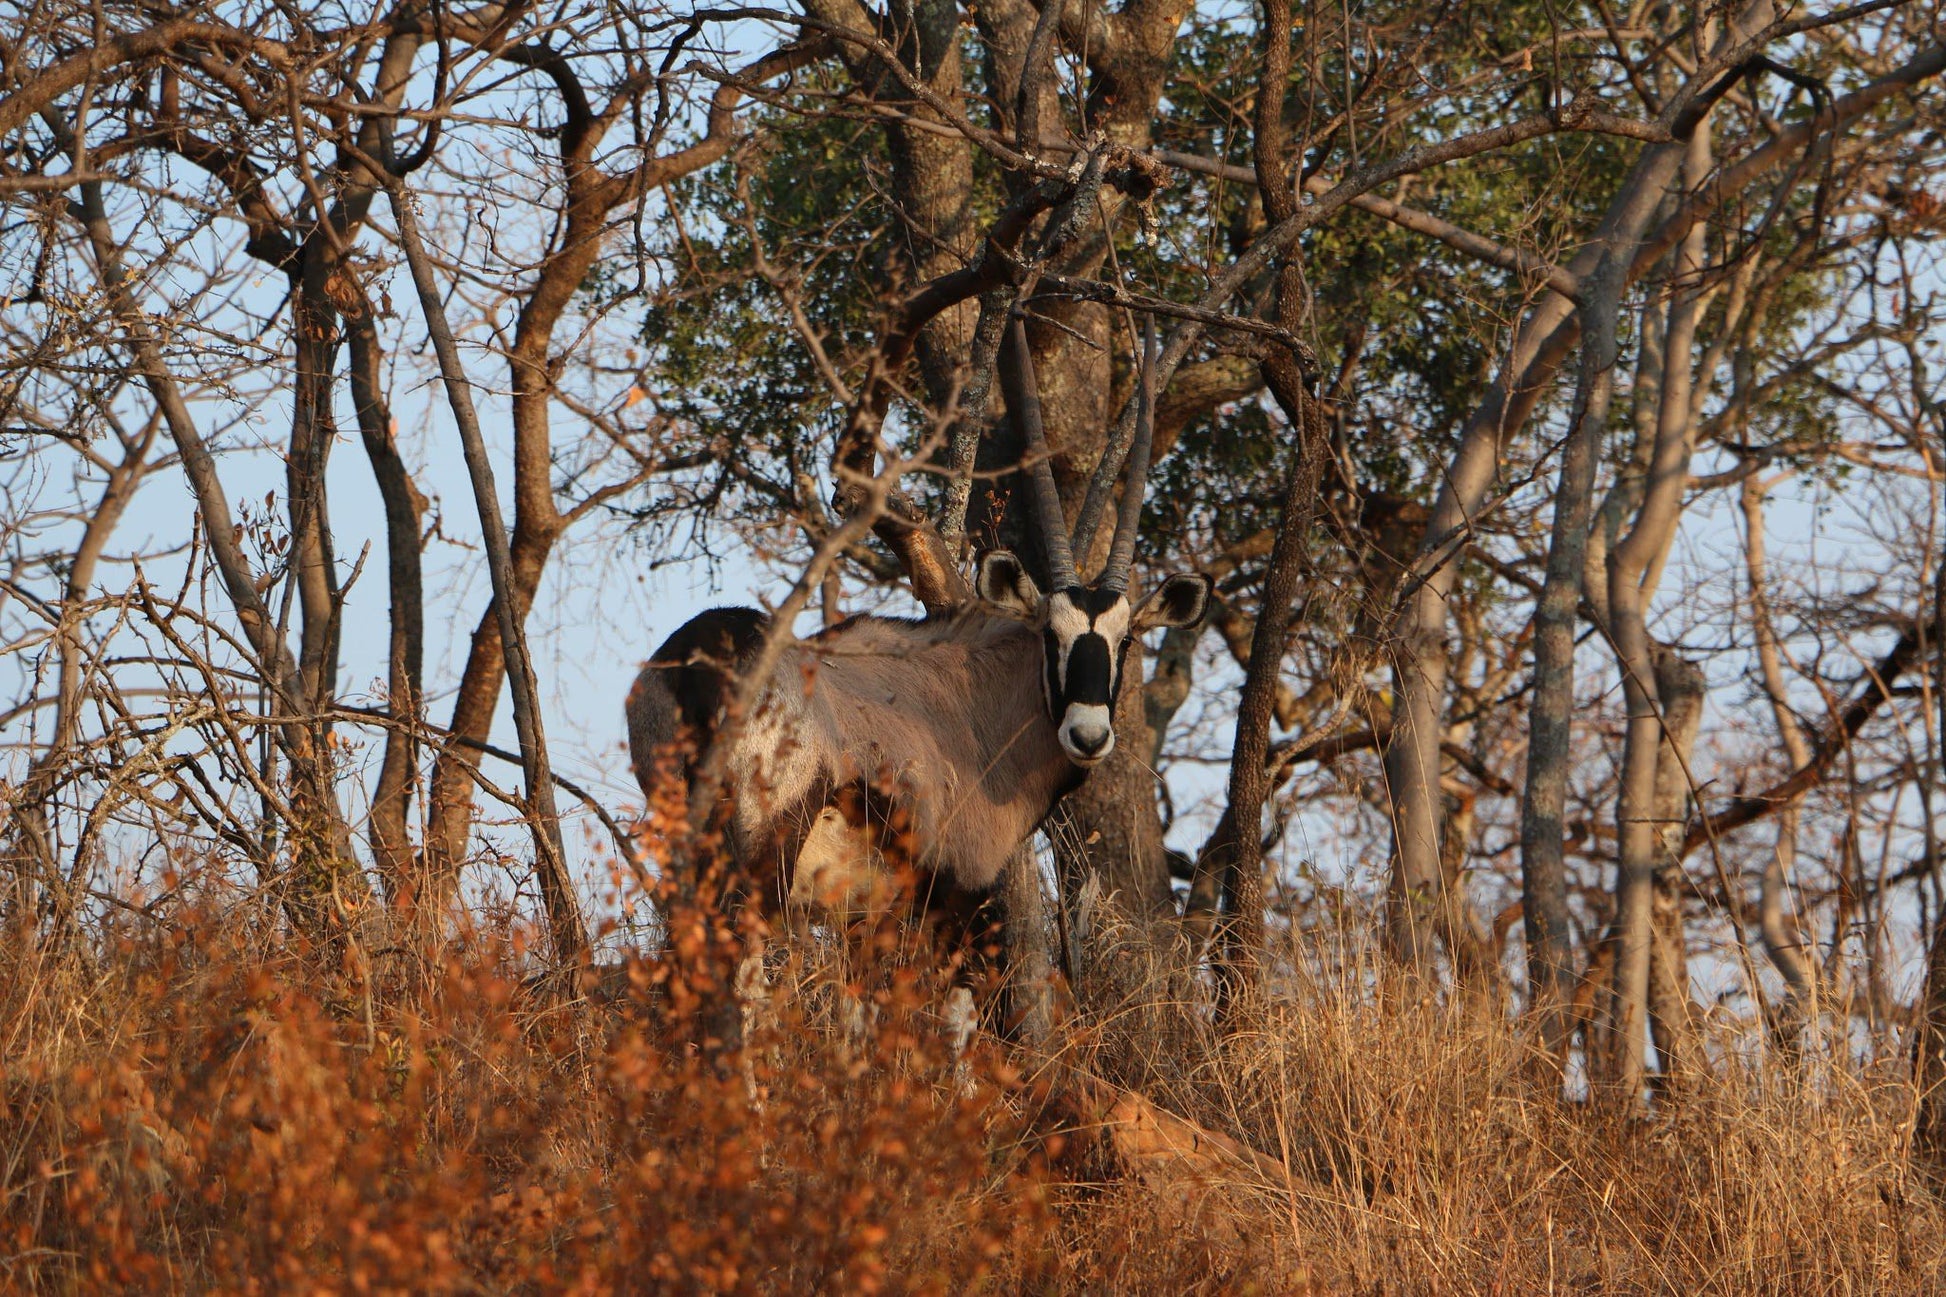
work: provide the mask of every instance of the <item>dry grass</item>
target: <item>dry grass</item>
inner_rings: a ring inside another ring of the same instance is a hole
[[[511,940],[479,939],[415,985],[380,958],[328,969],[231,916],[104,932],[60,963],[10,941],[0,963],[0,1288],[21,1291],[888,1291],[1500,1293],[1913,1293],[1941,1290],[1946,1244],[1941,1209],[1903,1169],[1910,1094],[1902,1078],[1827,1067],[1782,1079],[1734,1071],[1709,1079],[1649,1120],[1627,1124],[1548,1099],[1522,1039],[1488,1008],[1407,994],[1349,947],[1331,975],[1303,973],[1250,1035],[1218,1039],[1179,985],[1166,995],[1128,947],[1120,986],[1065,1027],[1058,1066],[985,1042],[957,1080],[936,1016],[937,989],[908,966],[852,979],[874,1008],[862,1043],[829,1028],[828,990],[786,984],[748,1058],[719,1065],[681,1043],[662,962],[637,960],[576,1006],[530,988]],[[1117,1144],[1073,1119],[1076,1071],[1140,1083],[1165,1109],[1250,1145],[1222,1179],[1160,1179],[1117,1158]]]

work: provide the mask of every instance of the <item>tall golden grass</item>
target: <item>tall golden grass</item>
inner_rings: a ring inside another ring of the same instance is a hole
[[[1827,1057],[1769,1069],[1729,1062],[1634,1120],[1556,1100],[1523,1032],[1489,999],[1433,995],[1390,978],[1366,932],[1309,935],[1249,1033],[1219,1035],[1188,984],[1153,975],[1135,942],[1103,945],[1116,982],[1064,1021],[1050,1053],[983,1040],[957,1065],[939,1023],[939,980],[913,963],[860,971],[801,944],[776,977],[769,1020],[732,1059],[692,1048],[670,992],[671,963],[637,956],[574,989],[533,981],[516,932],[482,933],[422,969],[382,945],[326,961],[231,909],[118,920],[58,953],[15,939],[0,955],[0,1286],[10,1291],[603,1292],[1921,1293],[1946,1290],[1946,1214],[1905,1166],[1912,1097],[1905,1076]],[[1107,1094],[1138,1086],[1163,1110],[1248,1147],[1217,1176],[1158,1176],[1124,1158],[1074,1096],[1083,1076]],[[834,993],[865,999],[863,1037],[830,1011]]]

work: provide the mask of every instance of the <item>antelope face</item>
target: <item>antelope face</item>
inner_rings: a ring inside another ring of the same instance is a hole
[[[1043,695],[1063,750],[1075,765],[1090,769],[1114,750],[1114,708],[1120,692],[1123,666],[1131,639],[1159,626],[1192,626],[1203,620],[1212,584],[1201,574],[1173,574],[1138,605],[1132,606],[1126,592],[1099,581],[1092,586],[1072,585],[1044,595],[1013,553],[998,549],[981,556],[977,582],[980,598],[1038,627],[1044,640]]]

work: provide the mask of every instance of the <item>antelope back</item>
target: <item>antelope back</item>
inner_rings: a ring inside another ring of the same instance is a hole
[[[1023,623],[975,605],[918,622],[862,617],[786,647],[771,682],[725,758],[733,849],[752,864],[772,842],[816,848],[833,833],[826,812],[840,788],[868,788],[876,805],[896,808],[914,864],[946,874],[969,891],[990,889],[1012,852],[1081,776],[1059,743],[1042,697],[1042,637]],[[690,732],[704,746],[710,734],[684,706],[721,705],[723,672],[682,654],[693,645],[744,642],[737,663],[762,636],[760,615],[744,610],[716,610],[679,631],[642,672],[630,701],[631,746],[638,778],[652,798],[658,777],[654,745]]]

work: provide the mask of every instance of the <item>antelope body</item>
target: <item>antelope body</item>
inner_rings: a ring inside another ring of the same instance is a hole
[[[969,919],[1018,847],[1114,747],[1113,711],[1129,644],[1150,627],[1194,625],[1205,613],[1211,584],[1203,575],[1172,575],[1138,606],[1127,593],[1153,425],[1146,356],[1142,403],[1113,545],[1099,578],[1085,585],[1078,577],[1048,463],[1024,332],[1016,321],[1002,362],[1009,403],[1029,442],[1031,485],[1052,588],[1044,594],[1012,552],[991,550],[979,560],[974,599],[916,621],[861,616],[785,646],[779,663],[722,759],[730,848],[745,873],[766,880],[762,899],[773,907],[794,899],[841,906],[865,886],[873,853],[893,840],[922,878],[927,907]],[[631,752],[638,779],[653,803],[662,779],[687,775],[715,738],[733,679],[764,643],[769,623],[756,609],[726,607],[702,613],[671,635],[639,674],[626,706]]]
[[[740,861],[775,871],[776,896],[832,902],[861,885],[834,856],[859,849],[860,811],[902,811],[915,847],[913,863],[970,892],[990,890],[1016,844],[1028,837],[1082,773],[1062,750],[1039,693],[1042,641],[1024,624],[973,604],[948,615],[914,622],[860,616],[786,648],[770,684],[725,762],[731,848]],[[672,636],[640,674],[629,701],[630,755],[651,793],[657,747],[682,737],[703,748],[726,682],[720,667],[690,657],[690,644],[708,638],[730,652],[715,659],[734,669],[760,644],[767,622],[752,609],[716,609],[702,614]]]

